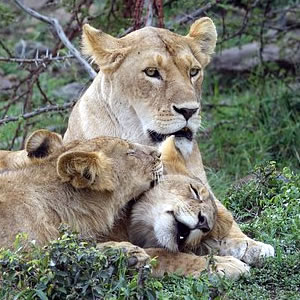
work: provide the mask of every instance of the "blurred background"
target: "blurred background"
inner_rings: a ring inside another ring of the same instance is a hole
[[[65,45],[57,34],[57,27],[47,23],[47,18],[55,18],[67,37],[76,48],[80,50],[80,38],[82,25],[86,22],[115,36],[120,36],[146,25],[163,27],[182,34],[186,34],[192,22],[201,16],[208,16],[214,20],[218,33],[218,42],[215,55],[205,74],[203,90],[203,100],[202,127],[197,136],[212,187],[220,197],[224,196],[225,189],[229,184],[246,177],[254,166],[263,162],[273,160],[281,167],[286,166],[299,171],[300,163],[300,6],[298,1],[286,0],[228,0],[220,1],[182,0],[41,0],[23,0],[25,9],[31,8],[46,17],[42,20],[36,18],[17,5],[18,1],[1,0],[0,5],[0,149],[19,149],[23,147],[27,135],[37,128],[45,128],[61,133],[65,131],[70,110],[76,101],[92,81],[92,76]]]

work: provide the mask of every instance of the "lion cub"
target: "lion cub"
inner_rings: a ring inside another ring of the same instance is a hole
[[[107,234],[112,227],[115,219],[127,202],[149,189],[162,174],[162,165],[160,159],[160,153],[152,147],[131,143],[118,138],[103,137],[82,141],[74,141],[62,146],[62,140],[60,136],[44,130],[40,130],[33,133],[28,140],[25,150],[31,162],[21,167],[4,171],[0,175],[0,247],[8,247],[12,245],[16,235],[21,232],[27,232],[30,240],[36,240],[41,245],[58,236],[58,228],[61,223],[69,224],[73,230],[77,231],[84,237],[90,237],[98,240],[103,234]]]

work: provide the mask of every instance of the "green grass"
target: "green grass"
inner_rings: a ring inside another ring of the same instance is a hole
[[[255,176],[252,180],[242,186],[229,189],[224,200],[225,205],[232,210],[239,222],[243,222],[242,228],[248,235],[257,240],[272,244],[275,248],[276,254],[274,258],[269,258],[259,267],[251,269],[251,275],[235,281],[209,276],[204,272],[200,278],[183,277],[176,275],[165,276],[160,279],[151,277],[149,266],[146,266],[138,271],[129,267],[124,252],[110,249],[102,252],[94,248],[96,244],[80,240],[78,236],[63,229],[61,236],[57,241],[53,241],[49,246],[42,248],[31,245],[30,251],[25,251],[22,247],[25,241],[18,237],[15,250],[0,250],[0,283],[2,287],[0,291],[0,299],[76,299],[80,297],[87,299],[185,299],[193,300],[200,299],[298,299],[300,291],[300,269],[299,265],[300,255],[299,249],[300,245],[300,176],[295,174],[287,168],[277,170],[274,161],[257,167],[254,171]]]

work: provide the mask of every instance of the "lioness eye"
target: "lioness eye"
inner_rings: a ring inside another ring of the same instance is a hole
[[[159,71],[155,68],[146,68],[144,71],[147,76],[156,78],[161,79],[161,77]]]
[[[190,71],[190,77],[193,77],[199,74],[200,70],[199,68],[191,68]]]
[[[196,188],[195,189],[191,183],[190,185],[190,189],[192,193],[194,199],[196,200],[200,200],[200,198],[198,192]]]

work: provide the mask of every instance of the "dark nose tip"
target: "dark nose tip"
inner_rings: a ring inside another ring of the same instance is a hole
[[[156,158],[160,159],[161,155],[162,154],[158,151],[155,150],[150,153],[154,158]]]
[[[198,217],[199,221],[196,227],[197,228],[201,230],[205,233],[209,232],[211,230],[208,224],[207,218],[199,213],[199,216]]]
[[[178,113],[184,116],[184,117],[187,121],[191,116],[197,112],[198,108],[193,109],[185,108],[178,108],[175,106],[173,106],[174,110]]]

